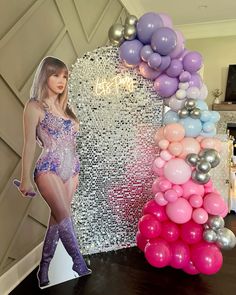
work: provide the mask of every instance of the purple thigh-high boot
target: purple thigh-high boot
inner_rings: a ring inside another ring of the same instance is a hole
[[[39,286],[42,287],[48,285],[49,283],[48,273],[49,265],[53,257],[58,243],[59,237],[58,224],[53,224],[55,225],[49,225],[44,240],[42,255],[37,275],[39,283]]]
[[[91,274],[91,271],[87,266],[80,251],[75,233],[73,228],[72,221],[70,217],[66,217],[58,224],[59,226],[59,235],[62,242],[66,250],[71,257],[73,261],[73,265],[72,269],[77,272],[79,276],[83,276]]]

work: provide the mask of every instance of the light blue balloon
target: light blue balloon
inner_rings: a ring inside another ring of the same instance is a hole
[[[209,122],[205,122],[202,126],[202,130],[205,132],[212,132],[215,128],[215,124],[210,121]]]
[[[164,115],[164,119],[163,121],[165,125],[168,124],[173,123],[177,123],[179,121],[179,117],[177,113],[171,110],[167,111]]]
[[[214,123],[218,122],[220,119],[220,113],[216,111],[211,111],[211,114],[210,121]]]
[[[183,126],[185,130],[185,137],[195,137],[199,136],[199,135],[202,130],[202,124],[200,120],[201,119],[193,119],[190,117],[186,117],[188,118],[180,119],[179,124],[180,122]]]
[[[199,100],[196,100],[196,108],[199,108],[201,110],[208,110],[208,106],[205,101],[201,100],[197,99]]]
[[[207,137],[214,137],[216,134],[216,127],[213,131],[209,132],[203,132],[203,130],[200,134],[200,136]]]
[[[203,110],[201,113],[201,115],[200,119],[202,122],[206,122],[210,120],[211,118],[211,112],[207,110]]]

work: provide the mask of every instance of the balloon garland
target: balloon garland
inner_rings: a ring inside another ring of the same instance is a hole
[[[143,77],[152,80],[155,91],[163,98],[164,104],[171,109],[164,114],[164,125],[155,133],[155,142],[161,151],[153,164],[153,171],[156,176],[152,188],[154,198],[146,203],[143,209],[143,215],[139,220],[136,238],[137,246],[143,251],[148,262],[154,267],[161,268],[168,265],[176,269],[180,269],[189,274],[213,274],[219,271],[223,262],[223,257],[220,249],[232,249],[236,244],[236,238],[233,232],[224,227],[224,218],[229,210],[220,194],[214,187],[209,174],[210,170],[216,167],[220,161],[221,142],[216,137],[216,124],[221,117],[217,111],[209,111],[205,100],[209,93],[198,72],[203,65],[201,53],[194,51],[190,51],[185,48],[185,41],[181,32],[174,30],[171,18],[167,15],[151,12],[143,15],[139,19],[132,15],[127,17],[124,24],[114,24],[110,29],[108,35],[112,44],[119,47],[120,58],[125,65],[130,68],[136,68]]]

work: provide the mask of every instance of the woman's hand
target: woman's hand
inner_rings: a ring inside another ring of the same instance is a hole
[[[19,190],[22,194],[25,197],[30,196],[34,197],[32,196],[36,195],[36,193],[32,184],[30,180],[26,180],[22,179],[19,186]]]

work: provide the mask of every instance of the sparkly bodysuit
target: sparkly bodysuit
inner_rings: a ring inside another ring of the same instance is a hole
[[[80,167],[78,155],[76,153],[76,138],[78,133],[75,129],[73,120],[69,119],[65,119],[61,117],[57,116],[46,110],[45,111],[45,116],[42,121],[38,124],[37,129],[37,138],[43,148],[43,150],[36,164],[34,172],[34,178],[36,179],[40,174],[45,173],[54,173],[57,175],[65,182],[71,177],[79,173]]]

